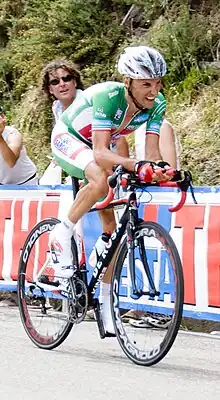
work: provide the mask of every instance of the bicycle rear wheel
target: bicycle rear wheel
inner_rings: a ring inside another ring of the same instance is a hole
[[[34,344],[43,349],[52,349],[60,345],[66,338],[72,329],[74,322],[70,317],[70,299],[71,297],[70,280],[65,280],[61,278],[57,279],[54,275],[54,270],[48,246],[48,235],[55,225],[61,221],[54,218],[49,218],[38,223],[29,234],[25,242],[20,259],[18,275],[18,304],[22,322],[27,334]],[[77,260],[77,253],[76,246],[72,246],[73,256],[73,262]],[[59,282],[59,286],[52,285]]]
[[[133,271],[129,264],[127,236],[123,241],[119,249],[112,277],[111,300],[112,315],[117,338],[122,349],[125,353],[134,363],[145,366],[150,366],[159,362],[169,351],[175,339],[179,329],[182,315],[184,296],[184,286],[182,265],[177,249],[173,240],[167,231],[157,223],[151,222],[140,222],[137,227],[135,233],[134,248],[134,266]],[[134,279],[131,278],[134,271]]]

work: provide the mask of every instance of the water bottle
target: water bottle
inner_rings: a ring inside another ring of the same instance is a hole
[[[112,234],[106,233],[102,233],[102,234],[98,239],[90,255],[89,260],[89,264],[94,268],[97,262],[97,260],[100,255],[104,250],[106,246],[107,241],[108,242],[111,235]]]

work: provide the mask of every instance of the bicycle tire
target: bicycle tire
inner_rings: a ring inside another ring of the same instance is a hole
[[[55,218],[49,218],[41,221],[37,224],[34,227],[28,235],[25,242],[21,253],[18,272],[18,304],[21,320],[26,332],[28,336],[35,345],[43,349],[50,350],[57,347],[66,339],[70,332],[74,324],[74,323],[69,320],[67,320],[62,330],[58,332],[51,336],[47,336],[40,334],[34,326],[28,310],[28,306],[25,299],[25,281],[28,263],[31,254],[31,250],[43,233],[51,231],[56,224],[61,222]],[[77,261],[76,246],[75,241],[72,239],[72,248],[73,256]]]
[[[150,366],[156,364],[164,358],[171,348],[177,335],[180,326],[182,315],[184,299],[184,284],[182,264],[175,244],[169,233],[160,225],[154,222],[138,222],[135,233],[143,229],[147,232],[154,232],[154,234],[159,236],[166,246],[166,249],[170,252],[175,268],[176,299],[174,315],[173,315],[166,335],[160,346],[159,351],[157,350],[144,354],[138,354],[136,347],[132,342],[128,343],[128,337],[127,337],[120,313],[119,302],[119,286],[120,276],[128,249],[127,248],[127,239],[125,237],[118,250],[112,277],[111,288],[111,309],[114,326],[117,339],[122,349],[128,358],[136,364],[144,366]]]

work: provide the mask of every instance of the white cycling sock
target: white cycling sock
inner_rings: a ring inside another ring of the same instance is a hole
[[[110,291],[111,285],[107,283],[101,282],[100,285],[100,290],[99,301],[101,305],[101,309],[102,317],[104,325],[105,331],[109,333],[114,333],[114,328],[111,314],[110,297]]]
[[[63,235],[65,237],[71,238],[74,232],[74,230],[75,224],[71,222],[67,217],[66,219],[61,222],[61,223],[56,225],[56,232],[60,233],[59,234],[59,235]]]
[[[111,297],[110,296],[110,289],[111,285],[107,283],[101,281],[100,283],[100,287],[99,302],[101,304],[105,302],[107,298]]]

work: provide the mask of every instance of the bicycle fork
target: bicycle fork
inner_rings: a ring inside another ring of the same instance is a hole
[[[127,227],[127,236],[128,258],[128,266],[131,280],[132,294],[139,298],[143,295],[147,295],[153,298],[160,295],[160,291],[157,291],[152,276],[148,262],[144,242],[144,237],[140,235],[138,238],[135,238],[135,235],[137,224],[140,220],[138,217],[137,203],[136,198],[136,194],[130,203],[129,212],[130,215],[129,220]],[[137,243],[139,246],[140,257],[149,283],[149,291],[138,290],[136,282],[135,263],[135,247],[137,247]]]

